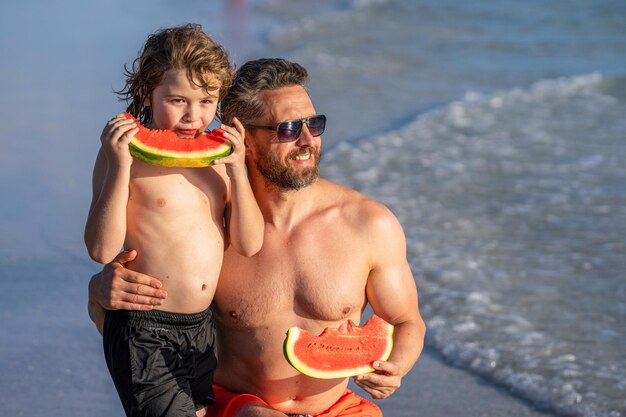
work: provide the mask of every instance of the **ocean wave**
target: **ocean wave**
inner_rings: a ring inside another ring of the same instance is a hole
[[[626,351],[626,332],[621,325],[626,317],[626,286],[619,274],[625,268],[626,248],[623,219],[626,214],[626,173],[623,169],[626,101],[607,91],[616,79],[595,73],[575,77],[539,80],[527,89],[514,89],[487,94],[468,92],[462,99],[423,114],[399,130],[358,142],[339,144],[325,155],[325,173],[332,179],[348,184],[390,206],[405,227],[409,259],[420,289],[422,310],[428,325],[428,343],[451,362],[491,380],[543,407],[568,416],[618,417],[626,415]]]
[[[318,1],[313,4],[304,0],[270,0],[262,4],[260,8],[265,11],[284,20],[285,24],[270,31],[267,35],[267,39],[274,48],[289,49],[300,46],[305,43],[310,43],[314,38],[316,42],[334,40],[338,31],[357,22],[361,19],[360,13],[369,13],[372,8],[382,7],[390,0],[363,0],[329,1]]]

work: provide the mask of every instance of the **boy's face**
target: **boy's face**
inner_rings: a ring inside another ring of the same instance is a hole
[[[193,138],[203,133],[215,116],[218,104],[217,89],[214,94],[210,95],[203,89],[190,80],[186,70],[170,69],[165,74],[163,82],[154,90],[151,98],[146,99],[144,105],[152,106],[152,121],[151,128],[172,130],[180,137]]]

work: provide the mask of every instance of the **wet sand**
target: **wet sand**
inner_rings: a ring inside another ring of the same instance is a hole
[[[555,417],[555,414],[539,411],[527,402],[515,396],[507,391],[465,371],[445,364],[435,351],[426,349],[398,391],[387,400],[377,402],[382,409],[385,417],[520,417]]]

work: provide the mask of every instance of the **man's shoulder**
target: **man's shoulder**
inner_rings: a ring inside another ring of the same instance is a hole
[[[359,204],[379,204],[371,198],[356,190],[335,182],[325,179],[320,179],[318,182],[319,189],[323,195],[327,196],[333,203],[340,204],[348,204],[352,203]]]
[[[405,241],[403,228],[396,216],[387,206],[353,189],[327,181],[323,185],[321,194],[332,201],[329,205],[335,227],[344,234],[354,239],[353,243],[360,245],[365,254],[369,252],[372,262],[376,262],[391,251],[401,251]]]
[[[374,225],[391,221],[396,221],[396,217],[387,206],[356,190],[334,182],[326,180],[320,180],[321,189],[324,195],[329,196],[332,205],[340,210],[343,216],[358,222],[360,226],[367,224]]]

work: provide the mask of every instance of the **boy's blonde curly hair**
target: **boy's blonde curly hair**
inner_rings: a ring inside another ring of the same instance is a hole
[[[217,96],[218,100],[224,97],[231,85],[234,78],[234,68],[224,48],[203,31],[201,25],[195,24],[185,24],[185,25],[161,29],[149,36],[139,54],[129,69],[125,64],[126,83],[124,88],[116,93],[129,104],[126,111],[134,116],[143,124],[150,123],[152,119],[152,111],[150,106],[144,106],[144,97],[151,97],[154,90],[163,80],[166,72],[171,69],[187,69],[189,79],[205,90],[208,95]]]

